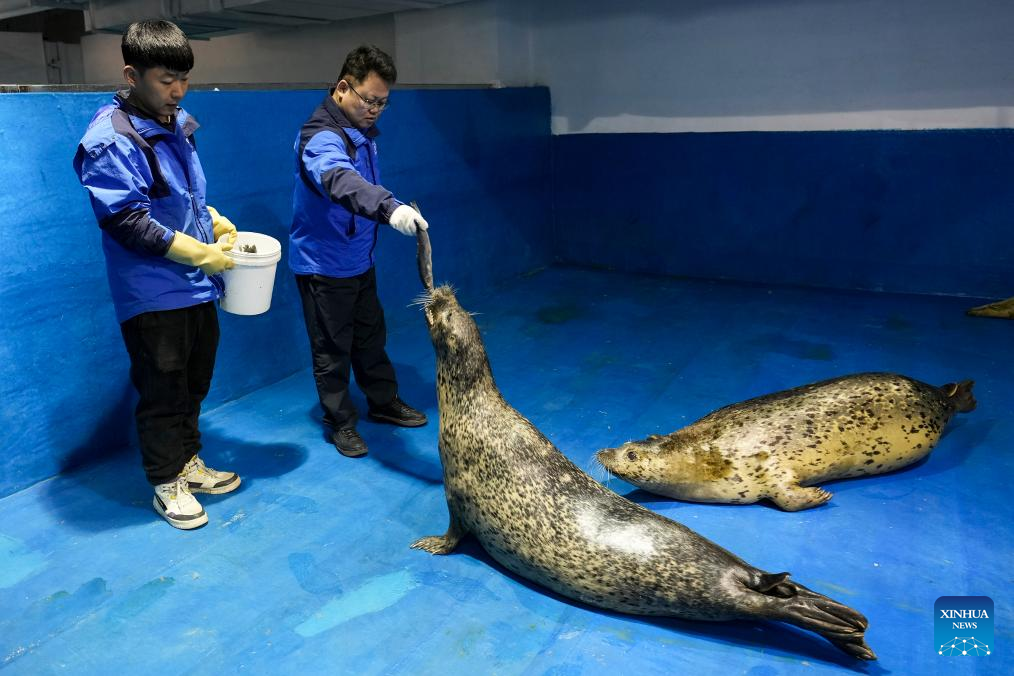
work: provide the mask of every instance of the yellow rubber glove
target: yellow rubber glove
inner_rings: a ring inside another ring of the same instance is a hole
[[[237,228],[228,218],[221,216],[215,208],[208,206],[207,208],[212,218],[214,239],[217,243],[224,234],[228,233],[229,237],[227,241],[228,246],[222,246],[223,250],[230,250],[235,243],[237,238]]]
[[[208,275],[216,274],[234,267],[234,261],[225,255],[223,251],[232,246],[224,243],[205,244],[182,232],[177,231],[165,257],[175,262],[186,265],[198,267]]]

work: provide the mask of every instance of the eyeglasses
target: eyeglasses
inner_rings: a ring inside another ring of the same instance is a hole
[[[346,80],[346,83],[353,92],[357,95],[368,110],[375,109],[379,112],[385,110],[389,105],[389,100],[385,99],[381,100],[377,99],[368,99],[364,97]]]

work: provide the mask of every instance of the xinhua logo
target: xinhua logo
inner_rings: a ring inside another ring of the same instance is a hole
[[[940,656],[973,657],[990,656],[993,651],[994,629],[994,605],[991,598],[984,596],[945,596],[937,599],[934,609],[934,631],[936,651]]]

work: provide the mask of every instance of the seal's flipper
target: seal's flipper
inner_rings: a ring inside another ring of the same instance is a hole
[[[429,536],[421,538],[410,545],[411,548],[424,550],[432,554],[448,554],[452,552],[460,540],[460,538],[452,538],[449,533],[442,536]]]
[[[972,393],[972,389],[975,381],[967,380],[956,383],[948,383],[938,388],[944,395],[957,412],[968,412],[972,410],[976,407],[977,403]]]
[[[1014,297],[1005,300],[972,308],[966,311],[966,315],[975,316],[1014,319]]]
[[[769,497],[778,507],[786,511],[798,511],[819,506],[827,502],[833,494],[818,487],[805,488],[797,484],[786,483],[778,486],[777,491],[773,492]]]
[[[770,589],[777,590],[777,595],[769,596],[764,602],[765,616],[792,624],[804,629],[818,633],[842,651],[859,659],[874,660],[878,658],[865,642],[865,634],[868,624],[867,619],[859,612],[787,579],[782,575],[761,574],[756,585],[765,579],[782,578]],[[786,592],[790,596],[782,596]]]
[[[787,598],[795,594],[794,583],[787,582],[790,574],[786,572],[776,574],[766,573],[761,573],[754,584],[747,584],[753,590],[764,594],[783,598]]]
[[[410,545],[411,548],[424,550],[432,554],[450,554],[467,532],[459,523],[452,513],[452,515],[447,532],[442,536],[429,536],[421,538]]]

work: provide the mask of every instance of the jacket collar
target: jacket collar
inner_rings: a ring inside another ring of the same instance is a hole
[[[196,119],[179,106],[177,112],[172,121],[172,130],[149,114],[132,105],[128,100],[129,90],[118,90],[114,97],[114,104],[130,115],[136,130],[143,135],[152,135],[160,133],[172,134],[180,130],[186,138],[191,136],[200,126]]]
[[[375,139],[380,133],[379,129],[374,125],[364,131],[357,128],[349,121],[342,110],[335,102],[332,97],[335,88],[331,87],[322,104],[324,108],[335,123],[344,129],[356,146],[360,146],[368,139]]]

